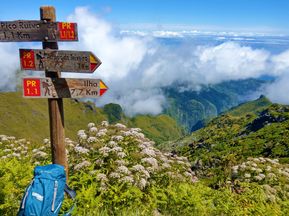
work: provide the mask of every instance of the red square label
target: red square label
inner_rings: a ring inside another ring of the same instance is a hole
[[[23,88],[24,96],[41,96],[40,87],[40,79],[35,79],[25,78],[27,79],[23,79]]]
[[[21,65],[22,69],[35,69],[35,60],[34,51],[32,50],[20,50]]]
[[[58,24],[59,36],[60,40],[75,40],[77,39],[75,29],[76,31],[75,25],[77,24],[73,23],[63,22],[59,22]]]

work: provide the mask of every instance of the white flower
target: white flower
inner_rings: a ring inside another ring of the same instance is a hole
[[[89,132],[94,134],[97,133],[98,129],[95,127],[91,127],[89,130]]]
[[[144,169],[144,171],[143,169],[141,173],[147,178],[150,178],[150,175],[148,171]]]
[[[8,138],[6,137],[1,137],[1,141],[4,142],[4,141],[8,141]]]
[[[127,165],[127,162],[123,160],[116,160],[115,162],[118,166]]]
[[[74,170],[79,170],[86,167],[90,166],[92,164],[88,161],[84,161],[74,166]]]
[[[2,156],[1,159],[6,159],[8,157],[6,156]]]
[[[98,172],[96,170],[92,170],[90,171],[89,172],[90,175],[94,175]]]
[[[98,165],[101,165],[105,162],[101,159],[99,159],[94,162]]]
[[[184,176],[192,178],[191,177],[193,176],[192,173],[186,171],[185,173],[184,171]]]
[[[132,136],[134,134],[130,131],[122,131],[123,136],[127,136],[125,137],[129,136]]]
[[[259,158],[253,158],[253,161],[257,163],[261,163],[260,162]]]
[[[99,149],[100,154],[101,154],[105,157],[106,157],[110,154],[108,153],[112,150],[108,147],[106,146],[103,147]]]
[[[79,136],[83,134],[87,134],[85,132],[85,130],[79,130],[77,133],[78,137]]]
[[[9,140],[13,140],[12,141],[16,139],[14,136],[10,136],[6,138]]]
[[[37,158],[46,158],[47,157],[47,153],[40,151],[38,151],[34,153],[34,156]]]
[[[11,149],[4,149],[3,151],[4,153],[11,152]]]
[[[185,165],[186,163],[184,161],[176,160],[177,163],[181,165]]]
[[[140,139],[144,139],[145,137],[146,136],[142,133],[140,133],[133,131],[131,132],[133,136]]]
[[[120,129],[122,129],[126,128],[126,126],[122,124],[118,123],[114,125],[116,127]]]
[[[45,145],[50,144],[50,140],[47,138],[46,137],[43,141],[43,142]]]
[[[89,129],[95,126],[95,124],[93,123],[89,123],[87,126]]]
[[[109,131],[105,128],[101,129],[98,131],[102,133],[107,133]]]
[[[144,189],[147,183],[147,181],[143,178],[141,178],[137,185],[140,189]]]
[[[277,176],[273,173],[268,173],[267,175],[269,179],[275,178]]]
[[[119,158],[123,158],[127,156],[126,155],[124,152],[118,152],[117,155]]]
[[[97,138],[95,137],[89,137],[87,140],[88,143],[93,143],[97,141]]]
[[[113,148],[110,150],[113,152],[122,152],[123,149],[120,147],[118,146]]]
[[[86,140],[87,139],[87,135],[85,134],[80,134],[79,137],[80,140]]]
[[[119,136],[114,136],[110,139],[117,141],[121,141],[125,138],[123,136],[117,135]]]
[[[262,171],[262,169],[258,168],[256,170],[257,173],[261,173]]]
[[[287,171],[282,171],[281,174],[289,178],[289,173],[285,172]]]
[[[255,176],[254,179],[258,181],[261,181],[262,179],[263,178],[259,176]]]
[[[136,132],[141,132],[143,130],[139,128],[132,128],[129,130]]]
[[[99,131],[96,135],[97,137],[101,137],[106,135],[106,133],[101,131]]]
[[[107,145],[107,146],[112,147],[110,148],[117,147],[118,146],[116,142],[114,141],[109,141]]]
[[[119,166],[117,169],[117,172],[125,174],[130,174],[130,173],[129,169],[125,166],[121,165],[123,166]]]
[[[163,163],[162,166],[162,168],[166,169],[170,169],[171,167],[171,165],[167,163]]]
[[[141,162],[150,164],[153,168],[157,168],[158,167],[158,163],[156,159],[151,157],[149,158],[143,158],[141,161]]]
[[[125,183],[132,184],[134,183],[134,179],[130,176],[126,176],[122,178],[121,177],[120,181]]]
[[[257,175],[262,179],[264,179],[266,176],[265,175],[260,173],[260,174]]]
[[[135,165],[130,169],[133,171],[140,172],[146,169],[141,165],[139,164]]]
[[[118,173],[116,172],[111,172],[109,175],[109,177],[114,179],[118,179],[122,176]]]
[[[267,166],[266,169],[266,171],[271,171],[272,167],[271,166]]]
[[[245,173],[244,177],[245,175],[245,178],[250,178],[251,176],[251,174],[249,173]]]
[[[108,181],[108,179],[106,175],[102,173],[100,173],[96,176],[97,180],[101,181],[105,181],[103,182]]]
[[[78,153],[84,154],[88,154],[89,153],[89,149],[83,148],[85,147],[77,146],[73,148],[75,149],[74,150]]]
[[[110,126],[109,125],[108,121],[102,121],[101,124],[101,126],[106,127]]]
[[[21,155],[18,153],[12,153],[12,156],[20,158]]]
[[[144,148],[141,152],[141,154],[146,155],[150,157],[155,157],[156,156],[155,151],[151,148]]]

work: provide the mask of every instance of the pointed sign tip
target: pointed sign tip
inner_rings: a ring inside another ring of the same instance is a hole
[[[99,82],[100,88],[100,96],[102,96],[108,89],[108,87],[103,83],[104,82],[100,80],[100,84]]]

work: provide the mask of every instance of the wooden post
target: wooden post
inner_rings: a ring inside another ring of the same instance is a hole
[[[64,122],[64,118],[63,101],[61,97],[57,99],[48,99],[49,116],[50,126],[50,138],[51,142],[52,160],[53,164],[59,164],[65,166],[66,174],[68,180],[68,167],[66,155],[65,145]],[[49,22],[56,22],[56,17],[55,8],[50,6],[44,6],[40,8],[40,16],[42,20]],[[58,50],[58,46],[57,42],[43,42],[43,49],[51,49]],[[57,78],[61,77],[60,71],[45,71],[46,77]]]

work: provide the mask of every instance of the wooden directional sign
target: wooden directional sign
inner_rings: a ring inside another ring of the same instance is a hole
[[[49,42],[58,41],[78,41],[77,23],[59,22],[48,22],[42,21],[18,20],[16,21],[0,21],[0,42],[14,42],[37,41],[45,41]]]
[[[20,49],[20,57],[21,69],[25,70],[29,70],[46,71],[44,70],[53,71],[63,71],[70,72],[89,73],[93,72],[100,66],[101,62],[94,54],[90,52],[70,51],[64,51],[45,49],[46,50],[28,49]]]
[[[23,78],[23,96],[31,98],[97,98],[103,95],[107,91],[108,87],[99,79],[78,79],[58,78],[54,78],[56,79],[45,77],[47,78]]]

